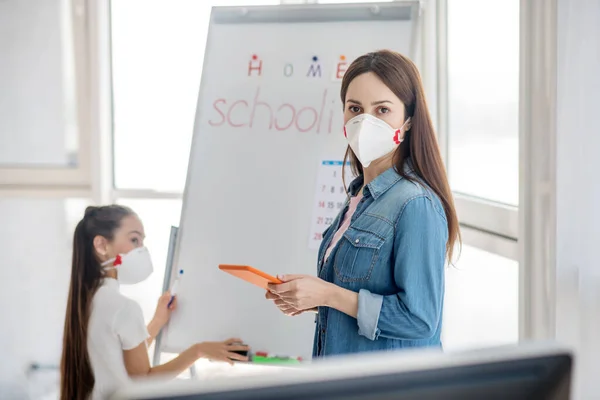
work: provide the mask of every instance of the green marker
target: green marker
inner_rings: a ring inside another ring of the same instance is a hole
[[[252,355],[250,361],[250,362],[258,364],[263,364],[286,365],[297,365],[301,364],[301,360],[295,358],[285,357],[281,357],[273,356],[275,357]]]

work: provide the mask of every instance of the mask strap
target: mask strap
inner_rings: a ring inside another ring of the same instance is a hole
[[[403,143],[404,137],[400,139],[400,135],[403,131],[403,129],[409,121],[410,121],[411,117],[408,117],[407,119],[399,129],[395,130],[393,139],[395,144],[399,145],[402,141]]]
[[[402,130],[406,125],[408,123],[411,121],[411,117],[408,117],[401,127],[399,129],[401,132]]]
[[[100,265],[106,269],[114,269],[118,266],[122,264],[122,259],[121,255],[117,255],[116,257],[106,261]],[[105,267],[107,265],[111,263],[112,261],[113,265],[109,267]]]

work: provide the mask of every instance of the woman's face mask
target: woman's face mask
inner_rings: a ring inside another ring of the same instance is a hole
[[[395,129],[382,120],[371,115],[365,113],[356,116],[347,122],[344,128],[344,133],[351,148],[358,159],[365,168],[369,166],[375,160],[388,154],[397,148],[403,139],[403,129],[410,120],[409,117],[399,129]]]
[[[120,283],[127,284],[136,284],[141,282],[148,278],[153,273],[153,267],[148,249],[145,247],[140,247],[132,250],[128,253],[123,255],[118,255],[114,258],[102,263],[103,269],[115,269],[118,273],[117,278]],[[110,264],[113,264],[107,267],[105,266]]]

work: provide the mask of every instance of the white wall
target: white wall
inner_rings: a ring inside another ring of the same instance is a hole
[[[0,398],[23,398],[28,383],[25,374],[30,364],[34,362],[45,364],[57,364],[60,356],[62,332],[70,272],[71,227],[67,220],[66,206],[72,203],[57,199],[40,199],[0,198],[0,292],[0,348],[2,359],[0,366]]]
[[[600,159],[600,0],[558,0],[558,59],[556,173],[557,242],[556,257],[556,338],[573,346],[577,349],[577,398],[587,399],[600,397],[600,252]]]

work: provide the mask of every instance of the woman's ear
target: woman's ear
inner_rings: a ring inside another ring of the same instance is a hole
[[[109,258],[107,257],[108,253],[108,241],[102,236],[98,235],[94,237],[93,242],[93,246],[96,253],[99,258],[103,261],[104,261]]]
[[[408,117],[405,123],[404,130],[405,133],[409,131],[411,129],[412,125],[412,118],[410,117]]]

